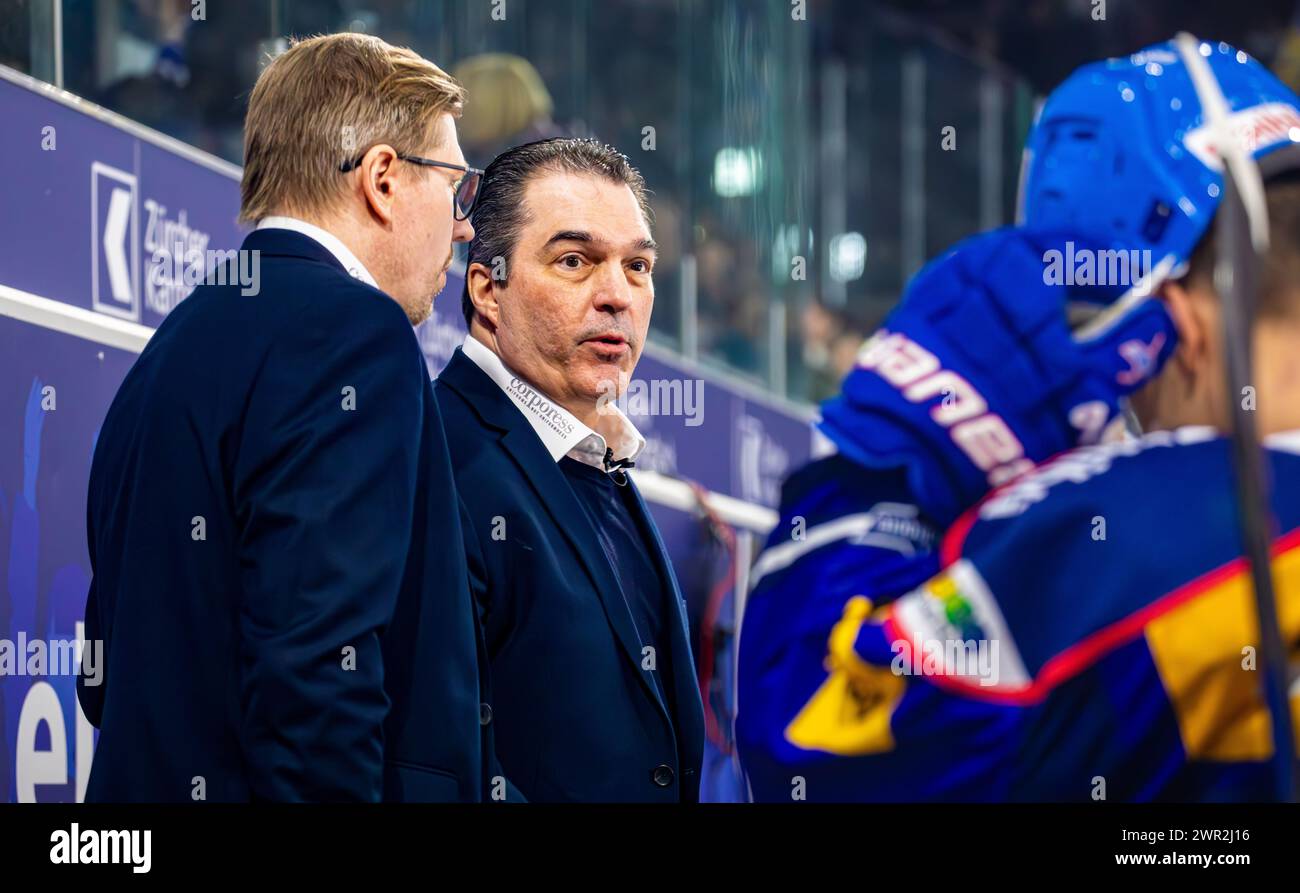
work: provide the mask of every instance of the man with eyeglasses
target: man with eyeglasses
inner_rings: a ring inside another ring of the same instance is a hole
[[[448,176],[447,172],[453,172],[454,216],[458,232],[463,233],[462,223],[473,232],[468,222],[477,200],[479,187],[484,171],[469,166],[465,163],[450,163],[399,152],[394,155],[400,161],[425,167],[439,169],[444,177]],[[277,216],[265,218],[259,222],[258,228],[284,228],[301,230],[299,221]],[[442,266],[434,295],[440,293],[446,283],[446,273],[454,259],[450,246],[446,252],[446,259]],[[365,154],[340,164],[339,171],[346,174],[358,169],[365,160]],[[426,320],[433,301],[425,308],[422,315],[411,315],[412,325],[418,325]],[[455,139],[453,125],[451,149],[459,156],[460,149]],[[461,242],[466,238],[455,236],[452,241]],[[422,303],[417,305],[417,310],[423,307]]]
[[[468,218],[480,174],[465,163],[454,128],[465,95],[457,83],[429,61],[370,36],[343,34],[301,40],[269,64],[250,95],[240,217],[257,225],[240,250],[259,256],[255,286],[202,284],[166,318],[124,381],[104,422],[93,460],[88,501],[88,543],[93,575],[86,608],[87,639],[104,641],[103,682],[85,674],[77,681],[80,704],[101,732],[87,790],[90,801],[334,801],[503,799],[508,787],[495,768],[492,728],[480,720],[488,700],[482,648],[462,544],[461,512],[441,419],[413,326],[427,318],[451,262],[453,244],[474,236]]]

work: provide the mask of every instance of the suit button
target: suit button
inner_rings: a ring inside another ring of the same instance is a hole
[[[488,703],[480,703],[480,723],[482,726],[486,726],[492,721],[492,709]]]
[[[652,779],[655,785],[662,787],[668,787],[673,783],[674,775],[673,769],[667,765],[661,764],[654,769],[652,773]]]

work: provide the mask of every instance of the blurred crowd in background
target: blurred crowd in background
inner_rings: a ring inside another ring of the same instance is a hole
[[[51,0],[0,0],[0,64],[33,75],[237,164],[241,161],[243,107],[261,63],[291,36],[355,29],[413,48],[452,72],[470,92],[459,135],[469,163],[482,167],[509,145],[556,135],[593,136],[619,147],[642,170],[653,192],[656,237],[662,246],[653,329],[654,339],[687,356],[801,403],[832,394],[863,339],[898,300],[905,282],[927,258],[966,235],[1013,220],[1021,145],[1040,96],[1084,60],[1123,53],[1170,36],[1168,22],[1246,48],[1300,87],[1300,46],[1294,26],[1296,0],[1259,0],[1243,6],[1167,0],[723,0],[180,0],[63,0],[57,26]]]

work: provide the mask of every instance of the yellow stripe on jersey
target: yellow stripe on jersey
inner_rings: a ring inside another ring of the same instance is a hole
[[[1182,742],[1189,760],[1224,761],[1263,761],[1273,755],[1269,712],[1262,698],[1260,677],[1257,668],[1258,628],[1250,576],[1243,570],[1206,587],[1204,591],[1149,623],[1144,630],[1148,646],[1178,722]],[[1300,546],[1295,546],[1273,557],[1274,580],[1283,636],[1293,653],[1300,645]],[[1292,697],[1297,737],[1300,741],[1300,697]]]

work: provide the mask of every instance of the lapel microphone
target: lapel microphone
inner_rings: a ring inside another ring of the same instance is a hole
[[[612,448],[607,447],[603,460],[605,470],[618,486],[626,486],[628,480],[625,469],[635,467],[635,462],[630,459],[614,460]]]

